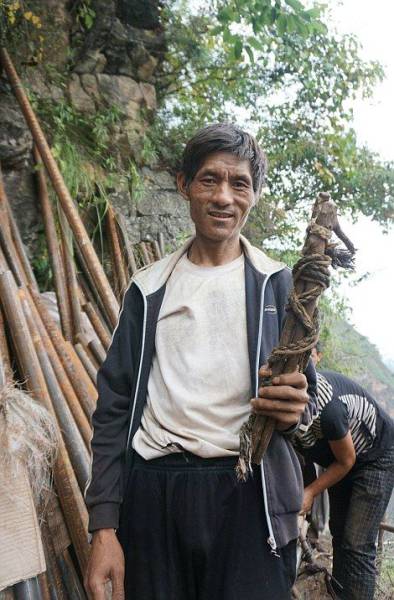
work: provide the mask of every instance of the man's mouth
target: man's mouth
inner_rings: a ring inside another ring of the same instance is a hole
[[[225,220],[226,219],[232,218],[233,215],[232,214],[227,212],[213,211],[209,211],[208,214],[213,217],[216,218]]]

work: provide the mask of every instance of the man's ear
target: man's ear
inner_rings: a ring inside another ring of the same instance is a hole
[[[186,183],[186,178],[184,173],[182,172],[178,172],[176,177],[177,181],[177,187],[179,192],[183,197],[185,200],[189,201],[189,198],[188,187]]]

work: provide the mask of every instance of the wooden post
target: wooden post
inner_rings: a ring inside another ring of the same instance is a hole
[[[52,208],[48,193],[43,165],[36,147],[34,145],[34,155],[37,167],[37,173],[38,193],[42,217],[44,225],[49,257],[51,265],[55,290],[63,335],[67,340],[72,341],[72,331],[71,312],[66,283],[64,268],[59,246],[56,230],[56,226]]]

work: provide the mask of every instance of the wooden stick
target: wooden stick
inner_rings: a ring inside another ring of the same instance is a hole
[[[26,385],[35,398],[41,403],[54,415],[54,411],[45,381],[35,350],[34,346],[19,298],[14,280],[10,270],[0,274],[0,298],[10,329],[22,373],[26,380]],[[66,520],[82,572],[85,572],[89,553],[89,545],[87,539],[87,527],[88,517],[86,508],[64,443],[60,437],[58,455],[54,470],[55,483]]]
[[[49,198],[45,175],[43,169],[43,165],[36,147],[34,145],[34,155],[37,167],[36,173],[37,177],[39,199],[46,237],[48,252],[52,270],[54,286],[57,299],[57,303],[63,334],[66,340],[72,341],[72,329],[71,312],[66,283],[63,263],[56,231],[56,226],[51,203]]]
[[[137,265],[136,263],[132,245],[128,236],[127,231],[126,222],[124,216],[118,213],[117,219],[119,228],[121,232],[124,245],[126,250],[127,260],[130,271],[132,276],[138,269]]]
[[[2,387],[7,381],[11,381],[13,377],[13,374],[7,339],[6,337],[5,322],[3,311],[0,306],[0,357],[1,365],[0,369],[1,373],[0,378],[0,387]]]
[[[118,298],[121,298],[127,286],[127,282],[123,265],[123,259],[120,245],[118,235],[115,215],[112,206],[108,205],[106,216],[107,232],[111,251],[113,271],[115,276],[115,279],[118,283]]]
[[[44,345],[44,347],[56,376],[58,382],[76,423],[87,448],[90,449],[91,428],[87,417],[81,406],[78,398],[50,338],[34,303],[27,291],[20,289],[19,295],[23,303],[27,301],[36,327]]]
[[[72,234],[62,210],[60,209],[59,214],[60,218],[62,246],[62,256],[66,280],[67,295],[71,312],[73,340],[83,330],[82,325],[82,314],[78,294],[78,288],[74,258]]]
[[[29,289],[31,295],[49,336],[67,374],[78,398],[86,415],[90,419],[96,403],[97,397],[97,391],[95,387],[92,383],[83,365],[79,359],[71,343],[64,340],[61,333],[42,300],[39,294],[37,294],[33,289]]]
[[[158,241],[160,249],[161,255],[163,257],[164,257],[166,253],[165,250],[165,242],[163,233],[160,232],[158,235]]]
[[[257,415],[254,424],[252,433],[253,447],[253,463],[260,464],[275,428],[275,420]],[[336,210],[335,205],[330,199],[328,194],[320,194],[314,207],[313,215],[319,206],[319,211],[315,220],[316,226],[323,227],[327,230],[332,231],[336,218]],[[280,339],[279,346],[286,346],[302,338],[306,332],[305,327],[295,317],[291,310],[287,317]],[[272,377],[284,373],[289,373],[297,370],[304,357],[299,354],[285,356],[272,364]],[[301,255],[318,255],[325,256],[328,240],[323,238],[311,232],[307,237]],[[301,276],[296,280],[294,288],[298,296],[309,292],[317,286],[314,282]],[[318,301],[318,297],[313,297],[303,306],[310,317],[314,314]]]
[[[41,128],[31,106],[10,58],[5,48],[0,48],[0,60],[32,134],[35,143],[48,172],[63,209],[79,247],[101,296],[113,326],[116,326],[119,309],[118,303],[114,295],[85,228],[67,188]]]
[[[104,349],[107,351],[111,342],[111,337],[107,329],[103,324],[100,318],[91,302],[86,301],[82,292],[80,288],[80,300],[82,309],[86,314],[98,338],[102,344]]]
[[[93,384],[96,385],[97,381],[97,368],[81,343],[75,343],[75,351],[77,352],[78,356],[85,368]]]
[[[59,385],[33,318],[27,301],[22,303],[24,314],[36,352],[50,397],[52,407],[55,414],[59,427],[59,431],[63,438],[76,476],[82,493],[89,478],[89,455],[77,426]]]
[[[147,249],[145,242],[140,242],[139,245],[139,247],[142,258],[144,265],[148,265],[152,262]]]

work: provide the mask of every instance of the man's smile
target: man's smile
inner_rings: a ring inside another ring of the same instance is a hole
[[[228,212],[215,211],[211,210],[209,212],[208,210],[208,215],[215,218],[220,219],[224,219],[222,220],[228,219],[233,217],[233,214]]]

